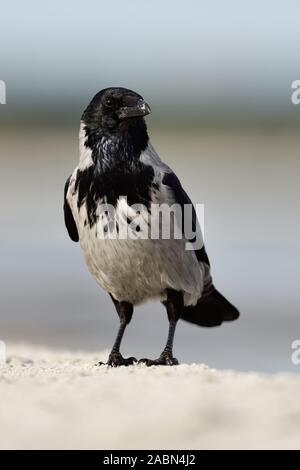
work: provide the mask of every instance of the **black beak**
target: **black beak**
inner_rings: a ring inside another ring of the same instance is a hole
[[[139,99],[138,101],[129,105],[126,105],[120,108],[117,112],[119,119],[123,119],[135,117],[142,117],[147,115],[150,114],[151,110],[149,106],[143,99]]]

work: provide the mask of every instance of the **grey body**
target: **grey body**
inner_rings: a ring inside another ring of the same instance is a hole
[[[126,301],[133,305],[139,304],[151,299],[156,298],[165,301],[167,289],[172,289],[183,292],[184,305],[195,305],[202,295],[204,288],[212,283],[208,264],[198,261],[194,251],[186,249],[186,242],[185,238],[164,240],[140,239],[136,240],[126,239],[102,239],[97,236],[101,219],[92,228],[86,223],[87,213],[85,202],[78,208],[78,193],[75,189],[75,181],[78,168],[82,170],[94,164],[89,149],[84,145],[86,136],[82,125],[80,132],[80,159],[79,164],[72,174],[66,196],[76,224],[81,247],[89,270],[99,285],[111,294],[118,301]],[[150,143],[141,154],[140,159],[145,165],[149,165],[153,168],[158,190],[152,192],[152,202],[171,205],[176,202],[172,192],[163,182],[164,173],[171,172],[170,168],[162,162]],[[124,208],[125,200],[120,198],[117,203],[117,211],[122,212]],[[103,200],[98,200],[97,204],[102,204]]]

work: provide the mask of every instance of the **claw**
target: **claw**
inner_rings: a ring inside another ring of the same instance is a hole
[[[123,356],[119,353],[111,353],[108,359],[107,363],[100,362],[97,364],[98,366],[107,365],[113,367],[123,366],[127,366],[132,365],[138,361],[135,357],[123,358]]]
[[[161,354],[161,355],[158,359],[152,360],[147,358],[143,358],[138,361],[138,363],[142,363],[146,365],[147,367],[159,365],[167,366],[171,366],[178,365],[179,363],[177,359],[175,358],[170,354]]]

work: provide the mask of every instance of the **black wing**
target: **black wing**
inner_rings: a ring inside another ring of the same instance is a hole
[[[192,206],[192,227],[193,233],[200,233],[200,228],[195,209],[193,204],[189,197],[182,187],[180,182],[178,178],[174,172],[169,172],[164,174],[162,182],[169,187],[172,191],[175,199],[177,203],[181,206],[182,210],[182,216],[184,213],[184,205],[188,204]],[[210,266],[209,260],[204,246],[200,249],[195,249],[195,254],[199,262],[203,262]],[[192,243],[195,242],[195,238],[191,240],[188,240]],[[183,222],[181,227],[184,227]]]
[[[212,279],[209,272],[209,261],[204,246],[200,249],[194,251],[199,262],[203,262],[208,266],[208,270],[204,279],[204,288],[201,296],[196,305],[192,306],[185,306],[181,318],[186,321],[202,326],[211,327],[220,325],[224,321],[233,321],[239,317],[239,312],[224,296],[217,291],[212,283]],[[175,200],[182,208],[182,213],[184,208],[184,204],[192,204],[191,200],[183,189],[179,180],[173,172],[164,174],[163,182],[173,191]],[[193,232],[197,233],[199,225],[194,206],[192,212],[192,222]]]
[[[65,225],[67,229],[69,235],[72,241],[77,242],[79,241],[79,238],[76,224],[70,207],[66,197],[69,185],[70,178],[70,176],[66,182],[64,190],[64,215]]]

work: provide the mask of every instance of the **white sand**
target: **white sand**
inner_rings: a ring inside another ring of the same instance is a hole
[[[9,349],[8,363],[0,365],[0,447],[29,449],[46,448],[85,448],[130,449],[141,448],[156,449],[177,448],[185,449],[192,448],[205,449],[224,448],[300,448],[300,377],[289,375],[264,376],[253,373],[240,373],[211,370],[204,365],[181,365],[177,367],[157,367],[147,368],[142,365],[116,369],[93,366],[100,359],[105,359],[106,353],[95,354],[58,352],[19,346]]]

